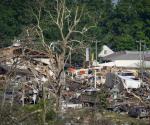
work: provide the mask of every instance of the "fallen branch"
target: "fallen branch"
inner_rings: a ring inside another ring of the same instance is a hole
[[[135,93],[131,92],[127,89],[127,92],[131,94],[136,98],[143,104],[145,104],[141,98],[142,97],[137,96]]]

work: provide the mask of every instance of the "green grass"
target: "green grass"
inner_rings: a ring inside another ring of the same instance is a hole
[[[104,117],[109,119],[113,122],[117,124],[129,123],[127,124],[131,125],[129,124],[134,125],[148,125],[148,119],[138,119],[130,117],[126,114],[120,114],[112,112],[104,112]]]

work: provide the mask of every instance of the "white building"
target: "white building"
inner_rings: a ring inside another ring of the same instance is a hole
[[[104,45],[102,46],[102,50],[98,55],[98,57],[104,57],[110,55],[114,53],[108,46]]]
[[[145,68],[150,68],[150,51],[141,52],[137,51],[124,51],[116,52],[110,51],[112,50],[107,47],[108,48],[103,47],[105,48],[100,52],[99,56],[99,58],[100,56],[104,63],[98,65],[103,66],[111,66],[109,67],[113,66],[125,68],[138,68],[142,66]],[[108,51],[105,55],[105,51],[108,50]]]

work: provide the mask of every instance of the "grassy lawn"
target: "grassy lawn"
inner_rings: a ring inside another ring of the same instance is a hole
[[[130,124],[133,125],[148,125],[148,119],[138,119],[130,117],[126,114],[120,114],[112,112],[104,112],[104,117],[109,119],[113,122],[119,124],[128,123],[130,125]]]
[[[111,112],[107,112],[107,111],[102,113],[100,112],[95,111],[97,112],[90,111],[89,109],[81,109],[79,110],[72,110],[72,111],[67,113],[67,116],[68,114],[71,118],[71,115],[73,119],[73,117],[75,118],[80,117],[79,123],[82,124],[83,120],[87,118],[88,116],[92,121],[92,118],[96,118],[98,116],[103,122],[103,120],[108,121],[113,124],[116,125],[150,125],[148,124],[149,120],[147,119],[139,119],[130,117],[126,114],[122,114]],[[98,114],[100,115],[97,115]]]

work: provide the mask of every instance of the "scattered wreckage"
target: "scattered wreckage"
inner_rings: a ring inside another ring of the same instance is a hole
[[[143,106],[133,106],[132,108],[131,106],[128,112],[128,115],[135,118],[149,118],[150,116],[150,107],[148,108],[147,108]]]
[[[83,106],[87,107],[91,107],[98,106],[100,102],[100,101],[97,95],[99,90],[99,89],[94,88],[90,88],[90,89],[83,90],[80,96],[80,100],[83,105]]]
[[[66,73],[66,84],[62,93],[62,110],[73,108],[92,107],[96,107],[100,105],[100,98],[96,96],[98,92],[101,91],[101,86],[105,86],[106,91],[108,91],[109,95],[107,99],[109,103],[109,107],[105,110],[116,112],[118,113],[123,112],[128,113],[129,116],[142,118],[145,117],[149,117],[150,110],[149,110],[148,106],[150,102],[150,76],[148,72],[143,73],[143,78],[142,80],[135,77],[134,74],[128,71],[114,73],[110,70],[102,71],[102,68],[94,67],[96,68],[83,69],[77,70],[70,68]],[[27,49],[23,52],[28,56],[21,58],[22,54],[22,48],[14,48],[13,51],[18,60],[20,65],[15,67],[15,77],[10,80],[12,84],[21,88],[16,92],[15,90],[13,93],[13,89],[6,91],[5,95],[7,100],[14,98],[17,102],[21,103],[23,102],[29,104],[33,104],[37,103],[39,99],[43,97],[42,88],[42,83],[47,81],[46,75],[49,74],[52,78],[53,73],[46,70],[49,65],[50,61],[45,53],[31,50],[32,49]],[[10,58],[6,61],[2,60],[3,64],[0,65],[0,83],[6,84],[3,82],[6,81],[8,73],[12,72],[13,67],[9,65],[12,63],[12,58],[11,60],[8,53],[4,56]],[[47,86],[48,91],[53,91],[51,86]],[[30,67],[27,67],[28,63],[31,63]],[[30,62],[26,61],[30,58]],[[106,76],[106,81],[105,79]],[[24,92],[23,90],[24,87]]]
[[[129,116],[139,118],[145,118],[149,117],[150,113],[150,106],[149,108],[150,102],[149,98],[150,88],[150,84],[145,82],[144,82],[135,76],[132,72],[126,71],[125,72],[109,73],[107,74],[106,79],[106,84],[107,89],[109,89],[111,94],[111,98],[110,107],[107,109],[110,111],[119,112],[117,113],[123,112],[128,114]],[[148,80],[150,78],[149,76]]]
[[[122,83],[125,89],[135,89],[140,88],[141,84],[142,81],[139,79],[135,77],[133,73],[128,71],[129,72],[125,71],[127,72],[120,72],[116,74],[119,78],[121,78]]]

